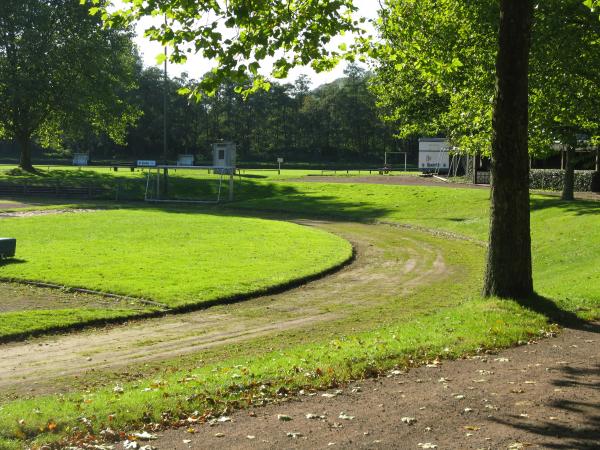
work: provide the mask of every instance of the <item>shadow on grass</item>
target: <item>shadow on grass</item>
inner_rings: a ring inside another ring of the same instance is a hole
[[[347,220],[372,221],[387,216],[391,209],[362,202],[344,201],[338,197],[327,195],[307,195],[295,186],[279,183],[267,183],[244,178],[240,183],[236,176],[235,199],[232,203],[225,201],[218,205],[203,204],[151,203],[143,202],[145,185],[145,180],[141,178],[127,180],[129,192],[121,196],[122,202],[108,199],[86,200],[23,197],[19,195],[4,195],[3,198],[30,204],[34,201],[39,205],[67,204],[75,208],[126,209],[153,210],[174,213],[183,213],[187,214],[204,213],[219,215],[232,215],[265,216],[275,214],[287,218],[327,218],[333,220]],[[215,200],[217,195],[218,181],[216,177],[209,179],[178,175],[169,181],[169,198],[179,200]],[[115,179],[109,174],[100,174],[91,179],[110,180],[115,184]],[[221,193],[221,199],[228,197],[227,184],[224,180]],[[79,182],[83,184],[83,178],[76,178]]]
[[[20,264],[26,263],[27,261],[22,259],[14,258],[8,258],[6,259],[0,259],[0,267],[11,265]]]
[[[572,312],[562,309],[552,300],[537,294],[527,299],[516,300],[521,306],[543,315],[551,322],[557,324],[562,327],[597,333],[600,333],[600,325],[582,319]]]
[[[548,196],[537,196],[530,199],[531,211],[537,211],[552,208],[558,208],[565,211],[574,213],[577,215],[600,215],[600,202],[584,200],[562,201],[560,197]]]
[[[597,449],[600,441],[600,405],[597,401],[578,400],[561,398],[547,401],[546,406],[566,412],[568,412],[569,422],[558,422],[554,420],[543,420],[532,422],[515,416],[508,419],[495,418],[494,421],[517,430],[524,431],[539,436],[540,440],[539,444],[545,448],[556,449]],[[600,363],[593,368],[581,368],[569,366],[561,368],[558,372],[558,376],[550,381],[554,386],[578,389],[584,393],[597,392],[600,387],[597,376],[600,371]],[[549,438],[551,442],[544,442],[543,438]],[[556,437],[561,437],[558,442]]]

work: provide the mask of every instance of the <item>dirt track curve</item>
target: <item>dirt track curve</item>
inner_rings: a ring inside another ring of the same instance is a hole
[[[158,450],[241,449],[446,449],[599,449],[600,439],[600,323],[577,329],[565,329],[560,335],[494,354],[482,354],[465,360],[449,361],[404,372],[394,371],[384,378],[363,380],[329,393],[338,395],[327,397],[321,392],[311,392],[285,402],[233,413],[227,421],[194,426],[191,431],[183,429],[160,432],[151,445]],[[286,415],[290,420],[279,420],[278,415]]]
[[[172,359],[216,347],[342,318],[374,302],[404,295],[419,286],[451,274],[441,251],[433,245],[419,241],[412,232],[381,224],[377,225],[307,221],[306,225],[315,226],[342,235],[354,244],[357,252],[356,260],[350,265],[332,275],[278,295],[266,296],[235,304],[216,307],[201,311],[132,322],[122,325],[36,339],[28,342],[0,345],[0,390],[11,395],[60,391],[70,377],[76,377],[90,371],[137,367],[146,362]]]

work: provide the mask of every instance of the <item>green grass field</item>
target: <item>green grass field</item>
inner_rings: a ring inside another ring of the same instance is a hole
[[[0,408],[0,446],[19,448],[24,440],[40,442],[56,440],[70,433],[81,417],[92,418],[94,432],[106,426],[108,414],[116,417],[111,426],[125,430],[137,429],[144,420],[157,421],[163,413],[173,418],[184,417],[194,411],[220,411],[226,406],[243,407],[253,395],[271,398],[282,385],[292,392],[301,388],[322,388],[362,376],[433,359],[438,356],[454,358],[484,348],[498,348],[543,335],[546,331],[567,320],[600,318],[600,238],[600,203],[586,201],[562,202],[558,198],[539,195],[532,196],[532,229],[535,285],[539,296],[527,302],[480,298],[479,291],[484,259],[481,244],[430,234],[441,230],[485,242],[487,230],[489,194],[486,190],[352,184],[303,183],[286,181],[295,177],[286,175],[286,179],[273,177],[245,179],[236,203],[203,209],[209,219],[220,220],[222,214],[296,218],[312,217],[361,222],[383,221],[418,227],[413,238],[434,243],[443,250],[448,264],[462,275],[456,284],[433,283],[402,299],[394,299],[321,329],[316,327],[309,333],[280,333],[277,339],[257,339],[229,348],[218,348],[183,361],[166,362],[162,369],[123,383],[124,394],[113,393],[113,382],[94,381],[98,387],[73,391],[65,396],[46,396],[5,402]],[[147,223],[140,216],[154,217],[155,225],[181,220],[184,225],[197,219],[198,214],[145,210],[92,212],[84,217],[88,227],[73,225],[78,241],[89,235],[95,217],[114,214],[125,224]],[[131,294],[143,295],[144,284],[133,278],[126,284],[110,285]],[[98,279],[91,270],[82,281],[107,289],[107,279]],[[68,216],[47,216],[47,229],[62,229],[52,221],[71,220]],[[37,227],[25,227],[23,232],[44,235]],[[41,264],[31,273],[50,273]],[[238,277],[244,277],[247,266],[238,266]],[[69,271],[73,280],[79,280],[78,270]],[[179,183],[196,183],[193,178],[182,178]],[[1,269],[20,270],[18,263]],[[115,235],[113,243],[123,241]],[[150,260],[155,253],[147,249]],[[195,393],[193,401],[185,400]]]
[[[351,257],[352,250],[350,244],[338,237],[319,230],[286,222],[237,217],[233,215],[210,215],[178,211],[138,210],[129,209],[2,219],[1,232],[18,239],[18,259],[0,266],[0,276],[4,278],[44,282],[148,299],[162,304],[169,309],[195,306],[244,295],[261,293],[271,288],[314,275],[341,264]],[[136,315],[133,310],[67,309],[50,313],[40,310],[0,314],[0,338],[42,328],[52,329],[64,324]]]

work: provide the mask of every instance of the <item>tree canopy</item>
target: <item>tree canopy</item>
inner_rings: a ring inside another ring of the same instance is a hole
[[[386,118],[397,125],[400,136],[414,133],[447,135],[463,151],[490,154],[493,103],[495,84],[495,57],[498,45],[496,35],[500,16],[498,2],[494,0],[477,0],[470,2],[455,0],[390,0],[379,24],[384,43],[375,46],[375,53],[379,55],[377,73],[373,87]],[[600,129],[600,97],[596,94],[600,89],[600,21],[578,0],[550,0],[538,4],[535,10],[532,32],[531,60],[529,74],[530,123],[529,134],[529,149],[532,154],[543,155],[549,152],[553,141],[571,142],[577,133],[599,134]]]
[[[130,23],[144,16],[164,16],[165,22],[159,26],[153,26],[146,30],[146,36],[170,47],[171,51],[169,57],[172,62],[184,62],[190,53],[197,53],[215,62],[216,66],[208,76],[203,77],[191,91],[199,95],[203,92],[215,93],[224,81],[239,83],[252,79],[253,84],[245,89],[246,93],[270,85],[259,73],[262,62],[269,57],[273,60],[272,77],[285,78],[292,67],[311,64],[318,71],[331,68],[343,57],[352,58],[352,54],[343,47],[331,51],[327,46],[333,36],[347,32],[360,32],[360,20],[354,20],[352,14],[356,9],[352,0],[308,0],[262,1],[230,0],[226,1],[212,0],[151,0],[145,1],[123,0],[123,9],[109,12],[101,0],[80,0],[94,5],[92,12],[101,11],[103,19],[111,26]]]
[[[139,67],[137,54],[129,32],[122,28],[103,29],[99,18],[91,16],[88,9],[75,0],[4,0],[0,5],[0,121],[0,136],[18,141],[21,149],[21,167],[31,171],[30,142],[35,137],[41,144],[57,146],[66,139],[82,136],[91,131],[105,131],[114,141],[122,141],[128,125],[135,121],[139,112],[124,101],[125,94],[134,87],[134,76]]]

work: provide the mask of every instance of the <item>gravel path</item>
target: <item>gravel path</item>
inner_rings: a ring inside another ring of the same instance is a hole
[[[566,329],[559,336],[504,351],[498,354],[484,354],[464,360],[442,362],[408,372],[394,371],[385,378],[355,382],[336,391],[309,393],[282,403],[231,414],[230,420],[213,425],[196,425],[187,430],[171,430],[159,434],[159,439],[150,443],[157,449],[181,450],[222,448],[233,449],[281,449],[285,448],[316,449],[324,448],[405,449],[433,448],[444,449],[509,449],[532,448],[561,449],[598,449],[600,441],[600,323],[583,329]]]
[[[169,360],[215,348],[295,329],[326,328],[332,320],[338,320],[391,298],[401,298],[421,286],[451,276],[452,268],[447,266],[442,251],[434,246],[415,239],[413,232],[386,225],[370,225],[316,221],[302,221],[306,225],[315,226],[340,235],[351,241],[356,249],[356,258],[352,264],[329,276],[279,294],[264,296],[242,302],[184,314],[170,315],[153,319],[133,321],[127,324],[0,345],[0,395],[13,396],[63,392],[70,389],[70,380],[91,372],[103,371],[108,372],[135,370],[147,362]],[[12,291],[0,289],[0,303],[4,302],[1,294],[11,295]],[[372,292],[378,292],[377,298],[373,298]]]

